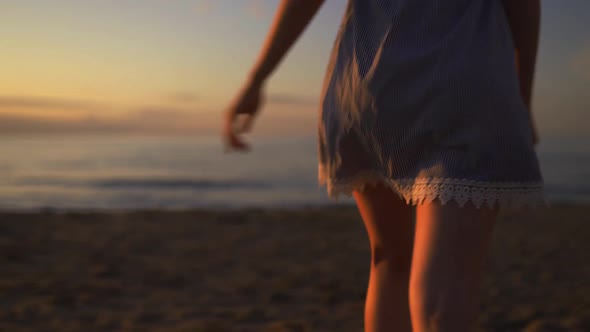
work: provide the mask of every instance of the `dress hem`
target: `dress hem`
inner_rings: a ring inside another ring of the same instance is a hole
[[[337,200],[340,195],[351,196],[353,191],[363,191],[366,187],[381,184],[389,188],[409,205],[417,205],[433,201],[438,198],[443,206],[450,201],[455,201],[462,208],[469,201],[478,209],[484,205],[492,210],[497,204],[500,209],[519,209],[528,208],[532,209],[550,206],[543,187],[543,182],[490,182],[465,179],[430,177],[407,178],[397,179],[389,178],[375,171],[362,171],[346,179],[334,179],[328,178],[322,166],[320,164],[318,178],[320,186],[325,186],[330,197]]]

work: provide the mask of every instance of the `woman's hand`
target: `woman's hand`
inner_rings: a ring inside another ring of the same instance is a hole
[[[223,132],[223,136],[225,143],[226,150],[237,150],[244,151],[249,149],[249,145],[244,142],[240,137],[241,134],[251,130],[255,116],[261,107],[263,100],[263,89],[261,83],[253,82],[248,82],[240,91],[225,113],[225,118]]]
[[[293,44],[302,33],[325,0],[282,0],[275,14],[272,25],[256,63],[251,72],[252,79],[243,88],[226,112],[223,134],[227,149],[247,150],[249,146],[240,139],[239,134],[250,130],[255,116],[261,106],[262,98],[262,84],[270,75]],[[245,118],[241,123],[236,123],[241,116]]]

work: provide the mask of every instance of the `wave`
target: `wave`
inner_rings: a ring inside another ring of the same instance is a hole
[[[206,179],[184,178],[161,178],[157,177],[125,178],[84,179],[62,178],[44,178],[38,177],[36,178],[30,177],[17,180],[13,183],[17,185],[34,186],[78,187],[88,187],[98,189],[171,189],[194,190],[220,190],[243,189],[266,189],[272,186],[268,183],[259,181],[238,179]]]

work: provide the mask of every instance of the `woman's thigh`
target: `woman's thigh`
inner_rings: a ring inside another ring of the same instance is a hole
[[[444,205],[437,199],[432,202],[418,205],[416,212],[416,225],[410,287],[411,301],[430,313],[438,313],[456,310],[458,314],[469,315],[468,311],[472,310],[472,314],[476,314],[480,283],[485,267],[497,217],[498,209],[491,209],[484,207],[478,209],[470,201],[461,208],[456,202],[452,201]]]
[[[368,186],[362,191],[355,191],[354,196],[360,213],[365,224],[371,245],[373,259],[373,263],[377,264],[384,259],[393,259],[398,262],[403,262],[401,266],[407,266],[409,273],[409,268],[411,261],[414,233],[414,219],[415,213],[413,207],[409,205],[390,189],[382,185]]]

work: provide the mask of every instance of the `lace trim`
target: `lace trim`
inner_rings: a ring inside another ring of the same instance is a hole
[[[525,207],[535,208],[550,205],[545,196],[542,182],[525,183],[521,182],[487,182],[465,179],[441,178],[429,177],[398,179],[390,179],[374,171],[361,172],[346,180],[337,180],[327,179],[324,170],[320,164],[319,171],[319,185],[327,187],[328,195],[333,198],[337,199],[339,195],[351,196],[353,191],[362,191],[368,185],[384,184],[390,188],[409,204],[416,205],[432,201],[437,198],[444,205],[453,199],[462,207],[470,200],[478,209],[485,203],[491,210],[498,203],[500,208],[510,208],[517,209]]]

